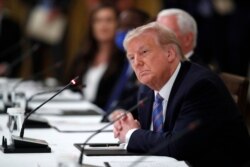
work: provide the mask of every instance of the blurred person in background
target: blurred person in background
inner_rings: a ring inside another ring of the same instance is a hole
[[[18,77],[20,73],[20,71],[21,63],[15,63],[16,60],[20,58],[21,54],[21,32],[19,24],[12,19],[10,17],[8,11],[5,7],[4,0],[0,0],[0,76],[14,77]]]
[[[197,42],[196,53],[202,57],[206,64],[211,63],[219,66],[217,67],[221,70],[219,71],[231,73],[243,76],[247,76],[249,63],[248,48],[250,41],[250,9],[250,1],[234,0],[189,0],[185,1],[181,0],[169,0],[167,1],[163,0],[164,8],[180,8],[188,12],[194,17],[197,22],[198,26],[199,37]]]
[[[122,11],[130,9],[134,7],[135,7],[136,2],[133,0],[85,0],[86,2],[87,8],[90,9],[94,9],[92,8],[100,4],[104,4],[107,3],[111,5],[115,6],[115,8],[119,11],[117,12],[122,12]]]
[[[198,33],[197,30],[197,26],[196,22],[192,16],[188,13],[183,10],[179,9],[167,9],[160,11],[157,16],[157,22],[164,25],[165,26],[170,29],[174,32],[181,45],[184,56],[189,60],[193,62],[201,65],[205,65],[204,61],[196,54],[194,50],[196,46]]]
[[[149,14],[144,11],[141,10],[136,8],[130,8],[132,9],[128,9],[120,13],[119,18],[119,27],[116,33],[116,44],[121,50],[125,51],[123,47],[123,41],[128,31],[142,25],[147,23],[149,20],[150,19]]]
[[[65,57],[65,46],[64,48],[67,28],[67,15],[70,8],[72,1],[68,0],[22,0],[28,7],[29,11],[28,15],[27,22],[25,29],[27,36],[31,41],[31,45],[38,43],[40,47],[34,54],[33,52],[32,60],[33,74],[35,74],[46,69],[46,65],[51,64],[50,66],[54,64],[62,63]],[[64,71],[58,68],[48,72],[52,74],[46,74],[37,79],[44,79],[50,75],[51,75],[61,82],[61,77]]]
[[[85,99],[91,102],[104,109],[106,104],[117,81],[122,71],[122,67],[124,66],[125,58],[124,53],[118,49],[118,48],[115,44],[115,33],[118,26],[118,14],[115,8],[111,5],[105,4],[101,4],[94,9],[91,13],[89,18],[87,36],[85,40],[80,53],[73,62],[69,76],[71,78],[75,76],[80,76],[80,82],[86,84],[86,88],[83,89],[83,95]]]

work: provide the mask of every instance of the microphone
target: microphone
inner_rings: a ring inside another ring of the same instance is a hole
[[[84,164],[82,163],[83,159],[83,156],[85,145],[88,145],[88,142],[95,136],[101,132],[105,129],[113,124],[122,118],[128,113],[132,113],[132,111],[133,111],[140,106],[144,104],[144,102],[148,100],[148,97],[144,97],[146,98],[141,99],[138,103],[125,112],[115,119],[95,132],[87,138],[83,144],[83,146],[82,146],[80,151],[81,151],[79,158],[78,164],[79,163],[80,165]]]
[[[25,113],[30,113],[26,110],[28,110],[28,103],[33,100],[33,98],[40,95],[52,93],[60,91],[60,89],[56,89],[54,90],[50,90],[36,93],[29,97],[26,101],[25,109]]]
[[[26,128],[49,128],[51,127],[48,122],[47,120],[41,118],[31,117],[33,118],[29,117],[31,118],[27,120],[26,124]],[[54,93],[60,91],[60,89],[54,89],[56,90],[51,90],[35,93],[37,94],[34,94],[27,99],[25,105],[25,113],[26,115],[32,111],[28,106],[28,103],[33,100],[36,96],[52,93]],[[86,87],[85,83],[84,85],[80,84],[77,87],[85,88]]]
[[[28,138],[24,138],[24,131],[26,123],[26,122],[31,115],[32,114],[59,94],[66,89],[77,84],[77,81],[79,77],[78,76],[73,79],[65,86],[56,93],[33,110],[25,116],[21,129],[20,134],[20,136],[12,136],[13,145],[8,146],[6,143],[7,142],[3,142],[2,148],[4,153],[46,153],[44,152],[49,153],[51,152],[51,148],[49,147],[47,142],[43,140],[40,140]],[[5,141],[4,138],[3,141]]]
[[[48,122],[47,120],[40,118],[33,118],[29,117],[31,118],[26,121],[26,128],[49,128],[51,127]],[[28,103],[35,97],[41,95],[50,93],[54,93],[60,91],[60,89],[56,89],[54,90],[46,91],[37,93],[31,96],[26,100],[25,105],[25,115],[26,115],[32,111],[29,107],[28,109]]]
[[[201,124],[201,122],[198,118],[198,120],[196,120],[192,122],[184,129],[178,134],[171,138],[169,142],[165,142],[165,141],[161,143],[160,143],[154,147],[147,153],[143,156],[139,158],[128,166],[129,167],[133,167],[135,166],[142,161],[147,158],[147,155],[153,155],[157,153],[159,151],[163,149],[174,142],[180,139],[184,136],[198,128]]]
[[[16,82],[12,88],[10,92],[6,92],[7,94],[8,100],[9,102],[7,103],[5,108],[7,108],[13,106],[13,99],[15,95],[15,91],[21,84],[22,83],[25,81],[34,79],[41,75],[43,75],[45,73],[54,69],[60,68],[62,64],[62,62],[57,62],[59,63],[56,63],[49,67],[31,76],[25,79],[22,79]],[[10,93],[11,92],[13,93]],[[5,110],[6,112],[6,109]]]
[[[8,76],[11,72],[11,70],[21,62],[23,61],[30,56],[34,56],[33,55],[32,53],[36,51],[40,48],[40,45],[39,44],[35,44],[30,48],[32,49],[28,49],[26,52],[22,53],[22,55],[16,59],[7,66],[6,72],[6,76]],[[11,100],[11,96],[8,91],[4,92],[4,96],[6,96],[6,100],[4,100],[5,102],[4,107],[4,111],[6,111],[8,107],[11,107],[13,105]],[[5,54],[1,56],[1,58],[6,56],[6,54]],[[13,51],[12,49],[11,51]]]
[[[131,101],[136,101],[137,99],[137,95],[133,95],[135,96],[130,96],[125,99],[121,101],[119,101],[117,100],[112,103],[109,110],[107,110],[105,114],[104,114],[102,119],[101,122],[109,122],[109,118],[108,118],[112,113],[115,109],[119,109],[119,107],[124,108],[124,106],[122,104],[124,104],[129,103],[129,105]],[[135,103],[131,104],[131,106],[136,104],[133,104]],[[118,104],[121,104],[121,105],[120,107]]]
[[[44,105],[51,100],[56,96],[66,89],[73,85],[75,85],[78,83],[76,82],[79,77],[77,75],[77,77],[71,80],[69,84],[68,84],[64,87],[61,89],[55,94],[44,102],[29,113],[27,114],[23,122],[20,134],[20,137],[23,138],[25,125],[26,120],[30,117],[29,116],[39,109]]]
[[[35,93],[37,94],[34,94],[27,99],[27,102],[29,102],[33,100],[34,98],[34,97],[45,94],[56,92],[57,92],[61,89],[54,89],[56,90],[51,90]],[[87,86],[84,84],[77,87],[81,88],[85,88]]]

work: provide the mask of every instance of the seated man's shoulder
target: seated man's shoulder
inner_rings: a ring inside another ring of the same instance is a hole
[[[191,80],[189,81],[198,82],[205,81],[209,82],[209,81],[217,83],[217,82],[221,82],[221,80],[217,73],[214,72],[209,69],[194,63],[190,63],[191,65],[188,72],[187,71],[186,77]]]
[[[221,79],[217,74],[210,70],[194,63],[190,63],[190,67],[181,81],[182,82],[181,84],[183,88],[184,89],[189,91],[189,92],[194,90],[201,91],[212,90],[217,92],[221,92],[221,93],[226,91],[227,92],[225,85]]]

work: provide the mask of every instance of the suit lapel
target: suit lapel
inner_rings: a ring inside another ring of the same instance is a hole
[[[166,115],[164,125],[164,131],[168,131],[171,126],[171,124],[173,120],[172,118],[174,113],[174,106],[172,106],[172,104],[175,98],[176,93],[182,82],[184,78],[190,67],[191,63],[187,61],[183,62],[182,61],[181,67],[173,86],[170,94],[166,111]],[[142,86],[142,89],[140,90],[139,99],[142,99],[147,96],[149,99],[138,109],[139,113],[139,118],[141,125],[142,129],[150,129],[151,123],[152,112],[154,99],[154,91],[145,86]]]
[[[142,129],[150,129],[151,122],[152,108],[154,100],[154,91],[145,86],[143,86],[144,91],[139,91],[143,93],[140,94],[140,99],[143,99],[144,97],[148,97],[147,101],[144,103],[143,104],[139,109],[139,118],[141,125]]]
[[[175,113],[175,108],[176,107],[172,106],[174,100],[176,97],[177,99],[176,94],[180,86],[181,85],[184,78],[190,67],[191,63],[187,61],[183,62],[182,62],[180,70],[174,83],[171,91],[170,94],[168,102],[166,111],[166,115],[164,125],[164,130],[167,131],[170,129],[171,125],[173,122],[173,116],[174,112],[176,115],[177,113]]]

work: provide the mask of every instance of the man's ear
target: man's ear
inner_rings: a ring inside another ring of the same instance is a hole
[[[176,59],[177,54],[177,50],[175,45],[173,44],[167,44],[169,45],[165,46],[165,49],[168,62],[170,62],[174,61],[175,57]]]

